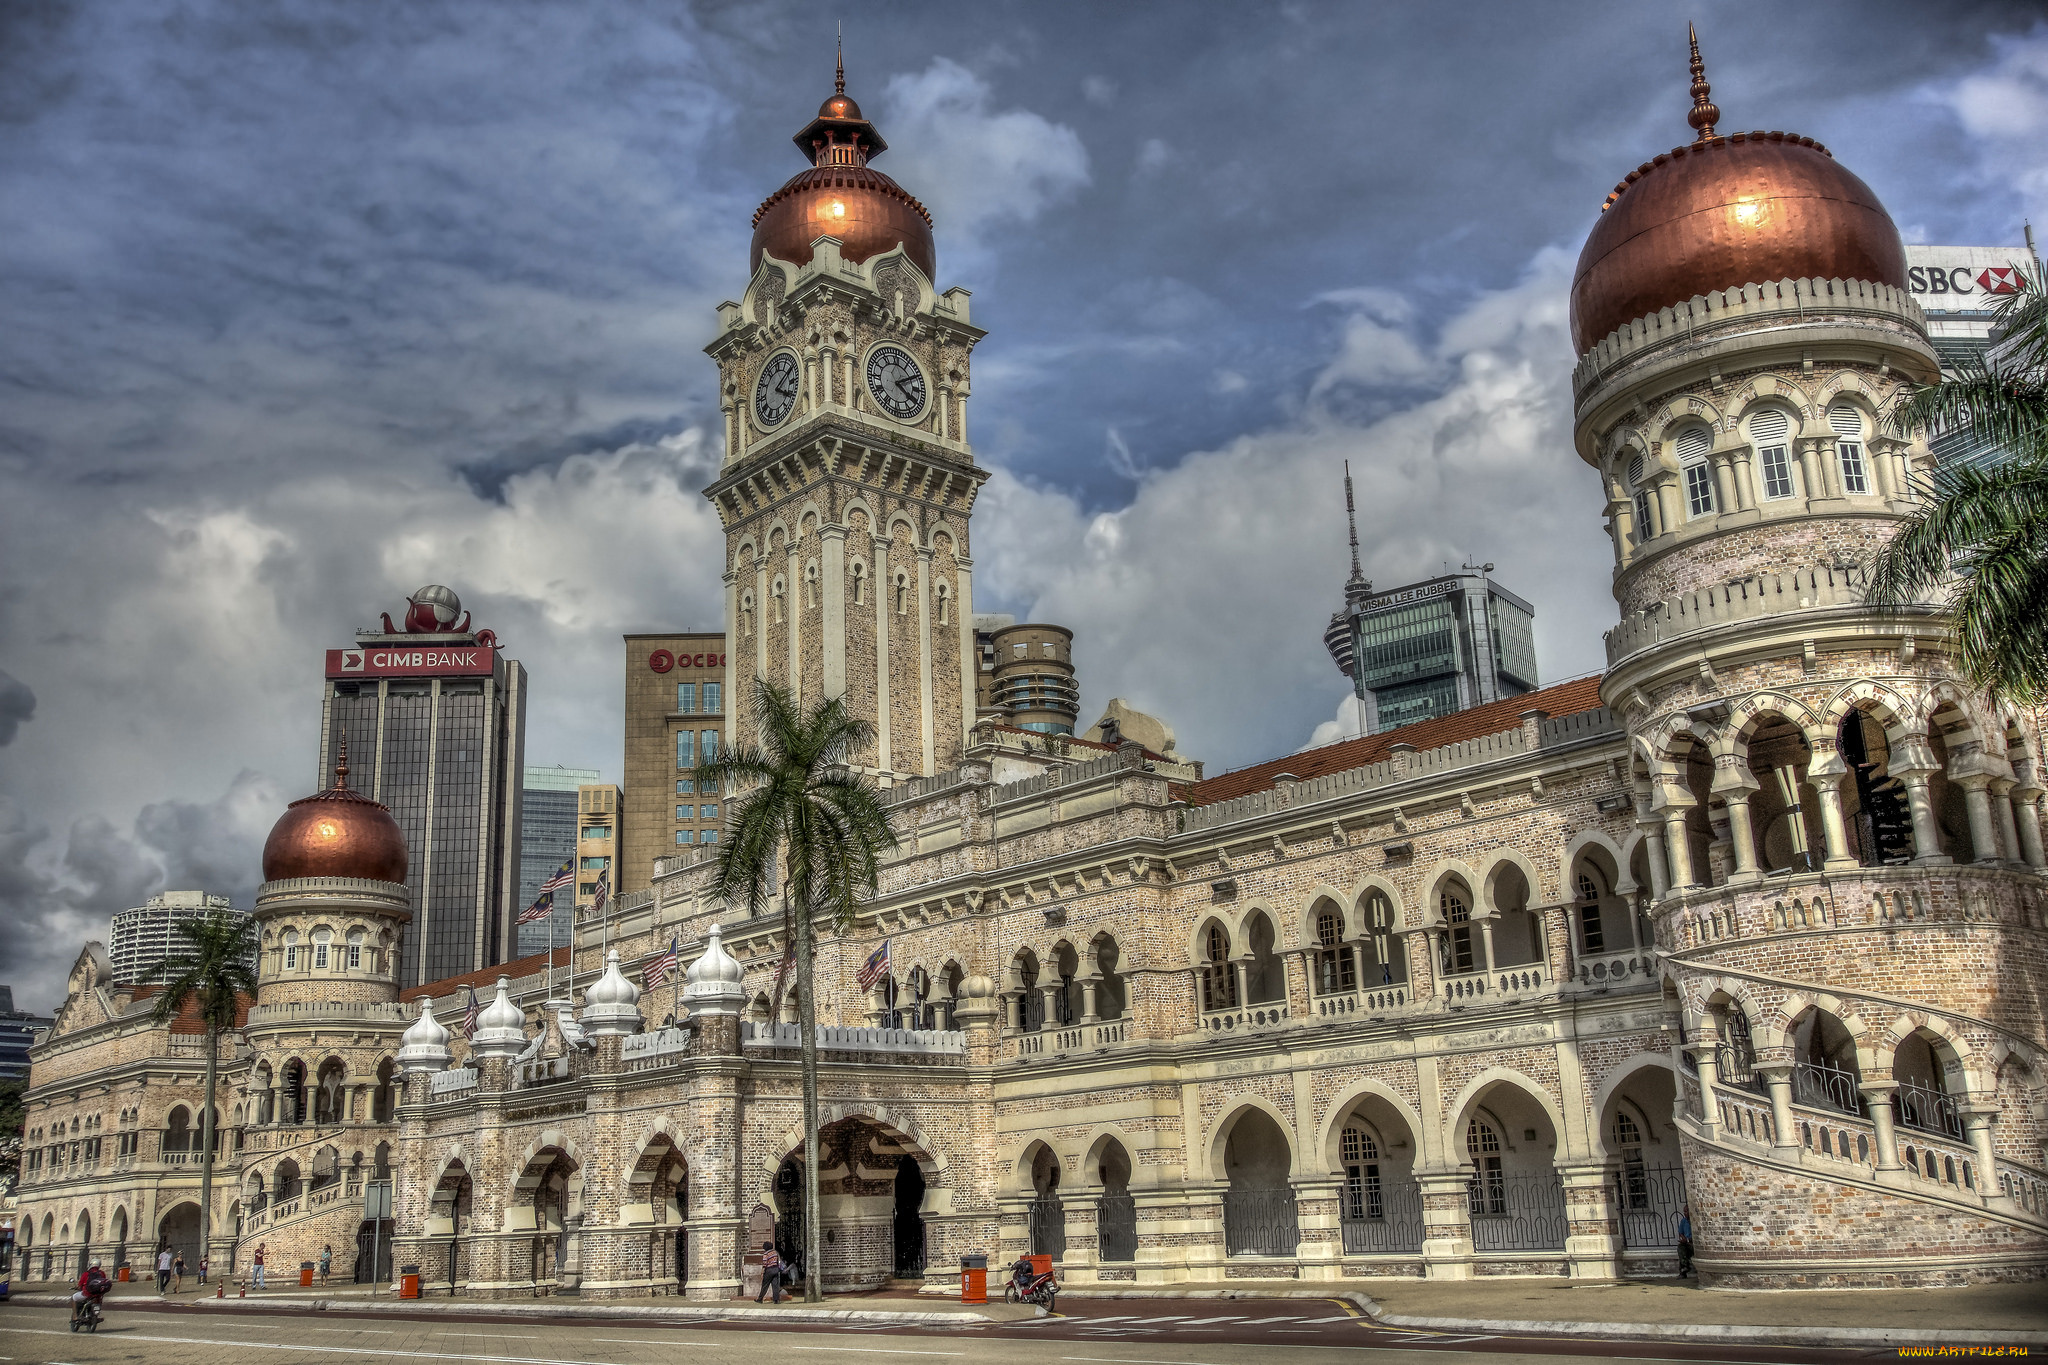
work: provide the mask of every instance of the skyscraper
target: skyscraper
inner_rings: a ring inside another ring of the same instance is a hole
[[[109,954],[115,981],[126,984],[142,984],[156,982],[161,964],[185,950],[185,940],[174,935],[172,926],[179,921],[200,919],[216,908],[246,921],[250,912],[234,910],[229,898],[195,890],[162,892],[148,898],[145,904],[113,915]],[[252,953],[249,966],[256,967]]]
[[[614,895],[647,890],[656,861],[702,844],[716,844],[723,825],[721,794],[691,776],[696,763],[718,757],[725,725],[727,680],[726,637],[722,632],[668,632],[625,635],[624,783],[611,824],[615,845],[604,851],[585,850],[580,856],[609,857]],[[579,903],[589,903],[581,883],[596,879],[592,871],[579,880]]]
[[[598,782],[601,774],[597,769],[527,766],[524,775],[519,887],[515,913],[522,912],[537,900],[540,886],[564,864],[576,858],[578,823],[578,787]],[[517,926],[516,954],[523,956],[567,943],[573,896],[557,893],[555,908],[547,919]]]
[[[522,665],[500,652],[494,632],[470,629],[470,618],[451,589],[430,585],[412,596],[401,625],[384,614],[380,630],[359,631],[354,647],[327,650],[327,685],[317,774],[330,781],[340,744],[347,743],[352,786],[388,806],[407,839],[412,919],[404,930],[399,969],[400,988],[496,964],[511,951],[519,885],[526,675]]]

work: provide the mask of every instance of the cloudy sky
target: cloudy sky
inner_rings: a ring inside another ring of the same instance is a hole
[[[449,583],[531,671],[530,757],[619,773],[622,631],[717,626],[719,536],[708,505],[712,305],[742,290],[752,208],[803,164],[788,140],[830,89],[833,21],[845,18],[849,87],[892,144],[881,163],[936,217],[942,286],[967,286],[982,327],[971,430],[992,479],[976,515],[977,606],[1071,625],[1087,708],[1118,694],[1167,717],[1214,772],[1336,736],[1345,688],[1318,640],[1345,572],[1340,467],[1353,462],[1368,575],[1388,585],[1478,557],[1535,604],[1546,679],[1595,669],[1611,607],[1596,484],[1570,450],[1565,284],[1605,192],[1635,164],[1688,138],[1684,20],[1698,18],[1724,128],[1783,128],[1816,136],[1877,189],[1910,241],[2005,244],[2048,208],[2048,29],[2027,4],[1131,4],[231,3],[0,5],[0,714],[0,974],[24,1005],[52,1006],[79,943],[154,889],[199,886],[251,900],[261,838],[284,801],[312,787],[321,653],[426,582]]]

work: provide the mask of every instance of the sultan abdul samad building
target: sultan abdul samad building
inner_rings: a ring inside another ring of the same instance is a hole
[[[1867,187],[1809,137],[1723,130],[1695,66],[1691,141],[1630,170],[1610,195],[1572,285],[1577,448],[1602,487],[1618,610],[1605,675],[1212,778],[1169,754],[1048,737],[976,721],[971,512],[984,477],[967,438],[974,327],[965,290],[940,291],[928,212],[872,164],[885,143],[842,91],[795,138],[811,165],[762,203],[741,298],[717,310],[724,466],[706,493],[724,522],[733,733],[756,675],[846,700],[879,731],[860,764],[883,784],[903,844],[855,931],[822,948],[824,1281],[843,1287],[914,1275],[945,1288],[963,1252],[1053,1251],[1066,1284],[1291,1284],[1345,1277],[1672,1274],[1678,1209],[1690,1201],[1703,1280],[1721,1286],[1940,1284],[2040,1276],[2048,1265],[2041,742],[2027,719],[1957,680],[1940,612],[1865,608],[1861,564],[1909,511],[1929,447],[1887,431],[1886,405],[1938,371],[1892,221]],[[396,1261],[421,1266],[430,1292],[731,1295],[751,1224],[797,1246],[798,1067],[791,1001],[773,1018],[780,918],[741,919],[707,897],[703,854],[661,861],[652,886],[585,931],[576,981],[536,960],[401,992],[392,972],[407,925],[404,845],[384,808],[340,784],[291,807],[264,851],[262,989],[234,1043],[223,1107],[216,1262],[356,1252],[364,1181],[394,1175]],[[36,1050],[21,1228],[34,1270],[75,1274],[75,1251],[196,1236],[198,1040],[189,1022],[152,1031],[95,944],[81,956],[54,1031]],[[640,963],[679,934],[689,966],[678,1027],[669,987],[642,992]],[[855,971],[886,941],[891,973],[864,992]],[[471,984],[487,999],[470,1042],[456,1032]]]

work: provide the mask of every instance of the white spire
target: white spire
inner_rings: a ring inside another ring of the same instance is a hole
[[[437,1071],[446,1069],[450,1059],[449,1042],[450,1034],[438,1021],[433,1011],[431,998],[421,997],[419,1018],[402,1035],[397,1061],[403,1071]]]
[[[619,952],[614,948],[607,953],[605,972],[585,992],[585,1003],[580,1016],[584,1030],[591,1036],[628,1035],[639,1031],[641,1024],[638,1003],[641,992],[624,974],[619,965]]]
[[[509,977],[499,976],[495,999],[479,1014],[477,1031],[473,1039],[472,1049],[474,1054],[481,1057],[500,1056],[512,1058],[522,1050],[526,1042],[524,1013],[511,998]]]

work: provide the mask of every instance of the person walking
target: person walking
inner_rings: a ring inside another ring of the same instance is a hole
[[[165,1245],[158,1253],[156,1265],[159,1295],[163,1294],[167,1291],[171,1277],[173,1265],[173,1254],[169,1247]]]
[[[202,1252],[199,1261],[199,1271],[198,1284],[203,1287],[209,1283],[210,1259],[208,1253]]]
[[[323,1288],[327,1286],[332,1262],[332,1248],[330,1243],[323,1246],[318,1261],[318,1269],[319,1283]]]
[[[266,1243],[259,1243],[253,1255],[253,1285],[260,1291],[266,1287],[265,1277]]]
[[[182,1291],[182,1280],[186,1272],[186,1265],[182,1252],[178,1252],[174,1257],[172,1264],[172,1294]]]
[[[757,1294],[756,1303],[761,1302],[763,1296],[772,1293],[772,1302],[778,1305],[782,1300],[782,1265],[774,1243],[771,1239],[764,1241],[761,1256],[761,1290]]]
[[[1682,1206],[1677,1226],[1678,1239],[1677,1243],[1678,1275],[1682,1277],[1696,1275],[1693,1265],[1694,1252],[1692,1226],[1690,1218],[1689,1204]]]

